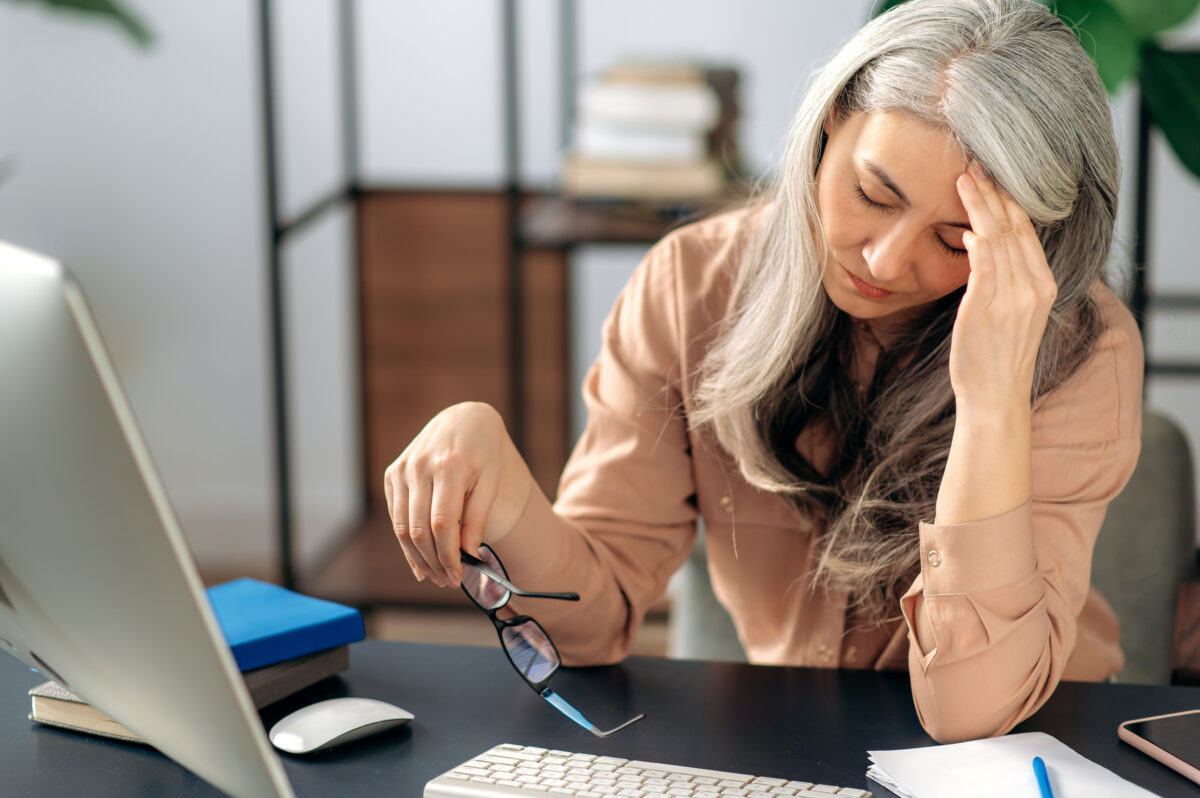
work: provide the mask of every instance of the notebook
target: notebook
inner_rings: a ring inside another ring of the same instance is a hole
[[[868,752],[871,763],[866,775],[901,798],[1012,798],[1016,796],[1036,796],[1040,794],[1032,766],[1033,757],[1040,756],[1046,763],[1054,798],[1157,798],[1153,794],[1083,756],[1052,736],[1041,732],[1031,732],[959,743],[908,749]]]
[[[285,771],[269,743],[240,672],[216,622],[174,513],[80,288],[59,262],[0,242],[0,514],[0,647],[65,687],[219,789],[235,796],[293,796]]]

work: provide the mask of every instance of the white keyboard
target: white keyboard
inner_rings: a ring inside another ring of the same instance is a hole
[[[781,795],[799,798],[872,798],[867,790],[776,778],[763,777],[509,744],[501,744],[426,783],[424,798],[517,798],[523,796],[574,796],[578,798],[776,798]]]

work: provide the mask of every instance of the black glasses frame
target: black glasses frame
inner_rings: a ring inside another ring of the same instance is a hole
[[[508,618],[500,618],[497,612],[507,606],[512,595],[533,598],[578,601],[580,596],[574,592],[537,592],[520,590],[509,582],[501,560],[489,546],[481,543],[480,550],[486,552],[500,568],[500,573],[480,559],[464,551],[460,552],[464,566],[472,568],[505,589],[504,593],[494,606],[488,607],[480,603],[465,584],[461,585],[462,590],[474,604],[488,616],[497,632],[502,648],[509,662],[527,684],[537,693],[570,719],[598,737],[606,738],[644,718],[644,714],[638,714],[613,729],[606,731],[600,730],[563,698],[549,689],[549,683],[561,665],[561,656],[548,633],[535,619],[527,615],[519,615]],[[505,638],[505,630],[524,625],[534,626],[555,655],[552,666],[546,676],[536,680],[529,675],[530,666],[524,667],[515,660]]]

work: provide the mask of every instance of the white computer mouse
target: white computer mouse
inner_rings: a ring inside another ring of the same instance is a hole
[[[376,699],[356,697],[341,697],[318,702],[295,711],[278,721],[269,731],[269,739],[276,748],[294,754],[305,754],[327,749],[354,740],[381,732],[412,721],[414,716],[406,710]]]

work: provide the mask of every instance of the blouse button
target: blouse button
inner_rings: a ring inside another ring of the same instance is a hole
[[[937,550],[930,550],[927,559],[931,567],[938,567],[942,562],[942,557]]]
[[[844,653],[843,658],[844,662],[851,664],[855,663],[857,659],[857,650],[855,646],[849,646]]]
[[[818,660],[823,664],[830,664],[834,658],[834,651],[827,645],[823,644],[818,647]]]
[[[728,514],[733,514],[733,499],[729,496],[724,496],[719,501],[721,508]]]

